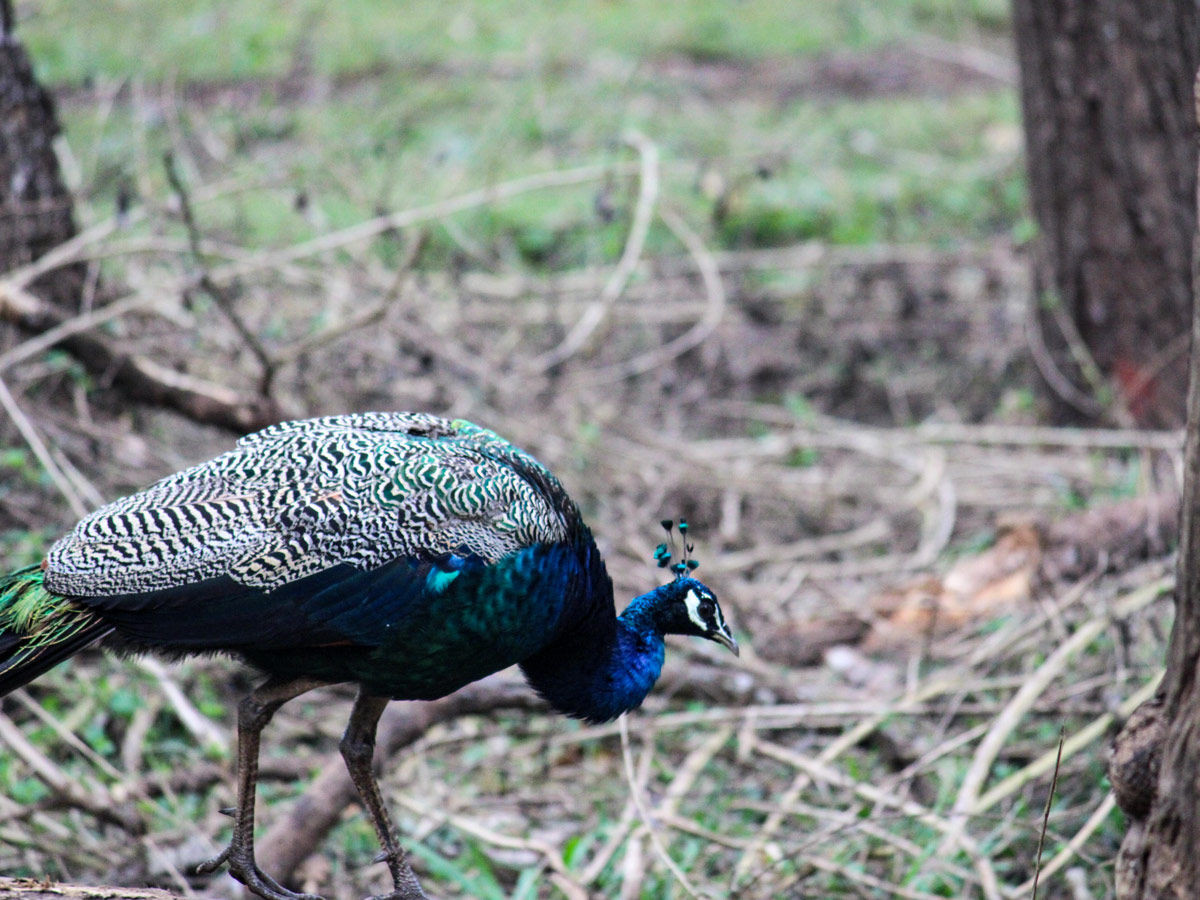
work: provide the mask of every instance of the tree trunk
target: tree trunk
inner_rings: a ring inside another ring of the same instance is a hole
[[[1176,593],[1176,616],[1168,655],[1166,675],[1159,696],[1138,708],[1114,742],[1109,772],[1119,803],[1130,821],[1115,867],[1118,900],[1183,900],[1200,896],[1200,775],[1200,686],[1197,682],[1197,668],[1200,661],[1200,303],[1196,303],[1192,323],[1184,476]],[[1196,76],[1195,117],[1200,123],[1200,75]],[[1200,240],[1192,259],[1200,261]]]
[[[27,53],[12,33],[11,0],[0,0],[0,274],[33,260],[76,234],[71,196],[63,184],[53,142],[60,130],[51,96],[36,81]],[[84,267],[77,265],[48,274],[31,286],[40,297],[73,310],[79,299],[84,276]]]
[[[1191,240],[1195,226],[1196,144],[1190,97],[1193,76],[1200,61],[1200,2],[1140,0],[1016,0],[1013,4],[1033,212],[1040,232],[1035,259],[1035,288],[1040,301],[1031,346],[1049,386],[1058,418],[1077,421],[1104,417],[1151,426],[1179,426],[1184,420],[1191,297]]]
[[[0,0],[0,275],[32,261],[76,235],[72,197],[64,185],[53,143],[60,130],[51,95],[37,83],[28,55],[13,34],[12,0]],[[81,361],[92,374],[141,401],[178,410],[196,421],[214,424],[241,433],[260,429],[283,418],[278,405],[270,396],[246,396],[229,388],[205,382],[129,352],[128,347],[99,335],[85,332],[64,337],[59,343]],[[42,332],[64,324],[78,311],[87,277],[87,265],[76,262],[53,270],[27,285],[0,291],[0,348],[21,338],[19,330]],[[5,322],[18,326],[6,331]]]

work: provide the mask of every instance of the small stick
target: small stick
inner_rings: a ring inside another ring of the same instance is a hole
[[[75,515],[80,518],[86,516],[89,509],[70,480],[55,462],[46,446],[28,418],[21,409],[4,382],[0,379],[0,403],[14,423],[33,453],[65,499]]]
[[[701,897],[678,865],[670,856],[662,842],[659,830],[653,823],[636,781],[628,730],[628,715],[622,715],[618,721],[621,739],[623,760],[632,798],[658,856],[687,894],[695,900],[701,900]]]
[[[631,226],[622,255],[597,299],[589,305],[563,340],[556,347],[532,361],[533,367],[538,373],[543,373],[559,365],[581,350],[624,291],[638,265],[650,227],[659,191],[659,149],[649,138],[637,131],[632,130],[625,135],[625,142],[638,151],[640,159],[640,190]]]
[[[343,321],[283,348],[275,354],[276,366],[291,362],[304,354],[334,341],[351,332],[363,328],[384,318],[386,314],[403,292],[411,267],[424,243],[425,232],[419,232],[409,241],[405,251],[405,257],[397,267],[393,280],[380,301],[372,306],[358,312]]]
[[[279,268],[285,264],[333,250],[370,238],[387,231],[398,230],[427,221],[435,221],[463,211],[508,199],[534,190],[583,184],[599,180],[607,176],[636,170],[636,163],[588,165],[570,169],[554,170],[521,177],[491,186],[477,189],[440,201],[379,216],[280,250],[260,253],[214,270],[211,277],[219,284],[258,271]]]
[[[590,385],[616,382],[659,368],[699,345],[711,335],[723,317],[727,303],[726,293],[716,258],[700,237],[681,216],[666,208],[661,208],[658,215],[680,242],[684,244],[694,260],[704,285],[707,301],[705,310],[700,319],[684,333],[663,345],[641,355],[614,365],[579,373],[579,377]]]
[[[1065,723],[1060,729],[1060,736],[1058,744],[1058,755],[1049,792],[1046,803],[1041,831],[1039,835],[1031,900],[1037,900],[1037,897],[1045,835],[1047,830],[1050,813],[1059,775],[1066,727]]]
[[[181,215],[194,261],[200,270],[196,284],[213,299],[263,368],[259,391],[264,397],[269,396],[277,365],[237,311],[229,294],[213,280],[203,259],[199,229],[194,214],[189,194],[179,174],[173,154],[169,151],[164,154],[163,160],[168,180],[179,201]]]

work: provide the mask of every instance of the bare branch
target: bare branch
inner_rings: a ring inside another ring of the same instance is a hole
[[[650,371],[667,363],[702,343],[714,330],[720,322],[726,306],[726,294],[716,259],[700,237],[680,216],[665,208],[659,214],[663,221],[686,247],[694,260],[703,282],[707,298],[705,310],[700,320],[681,335],[650,352],[610,367],[579,373],[579,377],[592,383],[616,381]]]
[[[279,420],[283,415],[274,400],[264,397],[246,397],[229,388],[185,374],[121,349],[118,344],[98,335],[73,330],[69,324],[74,319],[13,282],[0,281],[0,319],[38,334],[61,327],[58,343],[79,360],[90,373],[127,391],[132,399],[174,409],[199,422],[215,425],[240,434],[262,428]],[[104,318],[98,316],[87,323],[92,328]]]
[[[29,447],[67,502],[74,514],[79,517],[85,516],[90,510],[71,481],[58,465],[28,418],[20,408],[4,381],[0,379],[0,404],[14,423]]]
[[[169,182],[179,201],[180,210],[194,262],[200,270],[196,280],[197,285],[211,297],[232,325],[247,347],[259,362],[262,369],[260,392],[264,397],[268,397],[277,367],[262,344],[248,326],[236,308],[228,291],[214,282],[202,254],[200,233],[194,214],[189,193],[180,176],[173,155],[169,152],[164,155],[164,164]]]

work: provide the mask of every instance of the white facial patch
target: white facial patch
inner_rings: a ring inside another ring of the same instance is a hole
[[[712,601],[712,596],[701,596],[696,589],[690,588],[685,598],[685,602],[689,618],[699,629],[706,632],[711,628],[714,623],[706,622],[699,612],[699,606],[702,601],[707,600]]]

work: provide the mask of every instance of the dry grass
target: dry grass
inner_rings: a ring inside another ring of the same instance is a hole
[[[250,394],[260,385],[297,416],[372,407],[442,410],[494,427],[553,466],[587,510],[622,595],[647,589],[657,519],[683,513],[694,523],[704,575],[718,591],[748,650],[737,663],[689,643],[674,645],[663,688],[621,725],[587,728],[525,711],[459,718],[438,725],[387,765],[385,788],[429,888],[441,897],[1028,897],[1060,729],[1066,734],[1041,871],[1040,897],[1107,897],[1119,823],[1103,778],[1103,738],[1156,681],[1171,576],[1166,559],[1108,565],[1037,584],[1033,599],[982,617],[801,667],[756,655],[755,643],[839,611],[872,620],[871,599],[986,546],[999,518],[1018,510],[1042,520],[1106,499],[1175,490],[1179,435],[1039,429],[1006,412],[1004,385],[1023,357],[1021,271],[1005,248],[839,250],[813,244],[774,253],[717,254],[657,182],[658,154],[645,136],[631,135],[632,157],[614,166],[548,172],[360,223],[306,243],[251,252],[202,233],[205,205],[247,185],[215,183],[192,189],[198,232],[186,232],[167,197],[118,223],[98,222],[57,259],[107,260],[109,283],[128,286],[105,334],[146,357]],[[230,896],[231,884],[193,882],[188,869],[217,848],[232,784],[223,772],[235,699],[251,681],[220,659],[139,668],[90,653],[12,697],[0,717],[0,871],[83,881],[160,884],[191,896]],[[13,349],[0,359],[11,426],[0,423],[6,447],[29,450],[22,488],[2,501],[6,529],[69,519],[66,509],[137,486],[228,445],[228,436],[161,412],[128,408],[64,356]],[[424,232],[465,209],[570,184],[616,185],[629,236],[615,268],[562,273],[408,269]],[[916,364],[898,351],[942,336],[900,335],[896,349],[842,379],[831,346],[771,345],[768,335],[795,327],[816,340],[893,328],[891,298],[933,283],[954,295],[962,353]],[[337,690],[291,703],[268,732],[262,821],[273,822],[333,749],[349,705]],[[297,875],[303,886],[343,898],[386,888],[365,819],[352,810]],[[983,382],[995,424],[955,422],[955,380]],[[868,426],[827,414],[854,402],[880,423],[901,410],[939,409],[923,427]],[[677,254],[644,258],[648,222],[661,222],[678,241]],[[0,303],[25,283],[33,270],[0,280]],[[854,322],[835,311],[856,302]]]

